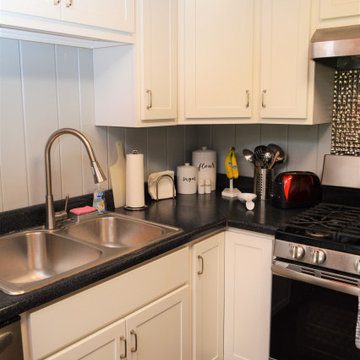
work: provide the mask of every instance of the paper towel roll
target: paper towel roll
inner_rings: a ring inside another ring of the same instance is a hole
[[[132,153],[126,155],[126,207],[133,208],[140,208],[145,206],[144,193],[144,156],[134,151]]]

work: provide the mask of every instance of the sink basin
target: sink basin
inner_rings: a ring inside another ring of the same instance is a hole
[[[182,231],[181,229],[137,219],[128,216],[115,213],[108,213],[104,215],[93,214],[83,215],[74,220],[70,220],[64,223],[62,228],[54,231],[44,230],[25,231],[0,237],[0,289],[6,293],[13,295],[22,294],[42,287],[59,280],[73,275],[119,257],[135,249],[176,234]]]
[[[98,260],[102,254],[101,250],[56,234],[44,231],[31,231],[0,237],[0,288],[10,294],[20,294],[40,287],[64,277],[71,275],[92,264]]]
[[[69,236],[78,239],[102,246],[113,248],[136,248],[144,246],[151,242],[161,240],[168,236],[173,235],[182,230],[172,227],[158,224],[147,221],[140,220],[114,213],[98,216],[81,221],[78,224],[72,225],[65,229],[64,233]]]

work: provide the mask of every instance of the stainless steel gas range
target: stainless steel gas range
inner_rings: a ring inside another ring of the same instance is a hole
[[[273,277],[271,340],[271,358],[280,360],[285,359],[329,360],[334,359],[360,359],[360,351],[355,344],[355,337],[358,318],[358,297],[360,293],[360,207],[329,203],[321,203],[316,206],[306,210],[292,219],[275,233],[275,243],[272,269]]]

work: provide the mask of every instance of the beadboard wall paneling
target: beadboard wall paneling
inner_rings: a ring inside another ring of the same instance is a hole
[[[1,168],[0,187],[0,209],[16,208],[25,207],[29,202],[28,193],[27,161],[26,157],[25,140],[24,119],[22,95],[22,84],[19,49],[19,43],[14,41],[1,39],[0,44],[0,102],[1,106],[0,115],[0,164]]]
[[[147,149],[148,159],[146,175],[149,175],[150,171],[153,172],[157,172],[167,170],[167,143],[166,139],[167,131],[166,127],[162,127],[158,128],[148,128],[148,134]]]
[[[261,125],[236,125],[236,138],[235,142],[236,146],[236,153],[238,161],[238,166],[239,170],[243,176],[247,176],[250,177],[254,176],[254,166],[250,162],[246,161],[242,155],[242,151],[245,147],[253,151],[255,147],[261,143]]]
[[[0,121],[0,212],[45,202],[44,148],[49,135],[58,128],[66,126],[77,128],[89,138],[100,164],[109,179],[108,168],[116,159],[115,141],[122,141],[126,154],[136,149],[144,153],[145,165],[145,181],[150,173],[169,169],[176,170],[176,166],[191,162],[191,152],[205,145],[216,150],[218,154],[218,171],[224,173],[224,157],[230,146],[236,146],[238,157],[240,174],[244,176],[253,176],[253,167],[242,158],[242,149],[246,147],[252,149],[261,143],[278,143],[288,154],[289,162],[276,170],[309,170],[321,175],[323,154],[330,152],[331,132],[331,125],[309,126],[265,125],[197,125],[151,128],[135,128],[95,127],[94,115],[93,55],[91,50],[13,40],[0,39],[1,116]],[[53,190],[55,199],[63,198],[69,192],[71,197],[93,192],[95,188],[86,150],[79,141],[68,136],[63,136],[52,148]],[[102,187],[111,189],[111,182],[107,181]]]
[[[55,49],[55,45],[32,43],[34,42],[20,42],[20,56],[23,91],[23,96],[21,100],[24,104],[25,141],[28,181],[29,204],[35,204],[45,202],[44,148],[49,135],[59,127],[58,118],[58,105],[56,77]],[[59,145],[57,141],[52,148],[52,158],[53,192],[55,200],[61,198],[61,178]],[[21,140],[18,138],[14,138],[15,143]],[[3,121],[10,121],[10,118]]]
[[[93,126],[95,122],[94,105],[94,94],[92,50],[88,49],[78,49],[79,63],[78,62],[79,72],[80,118],[81,127],[80,130],[87,136],[93,147],[96,154],[97,159],[106,175],[109,164],[107,148],[108,137],[106,128]],[[92,170],[89,164],[89,158],[85,148],[82,145],[81,149],[82,159],[82,177],[83,185],[82,194],[86,194],[91,193],[94,189],[94,184]],[[109,187],[107,179],[102,185],[106,189]]]
[[[55,52],[56,74],[58,117],[58,128],[72,128],[81,129],[80,114],[80,87],[76,86],[78,82],[73,80],[79,79],[78,58],[78,48],[63,46],[55,46]],[[61,138],[60,148],[61,170],[61,194],[63,198],[68,192],[70,195],[82,193],[82,180],[83,174],[81,152],[82,143],[78,139],[73,136],[66,135]],[[78,173],[74,172],[74,169],[79,169]],[[73,156],[73,154],[80,154],[80,156]]]

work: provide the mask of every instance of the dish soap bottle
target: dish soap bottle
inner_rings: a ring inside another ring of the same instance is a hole
[[[105,197],[104,191],[101,190],[99,186],[98,187],[97,189],[94,193],[93,203],[93,207],[97,210],[99,214],[103,214],[106,212],[106,208]]]

